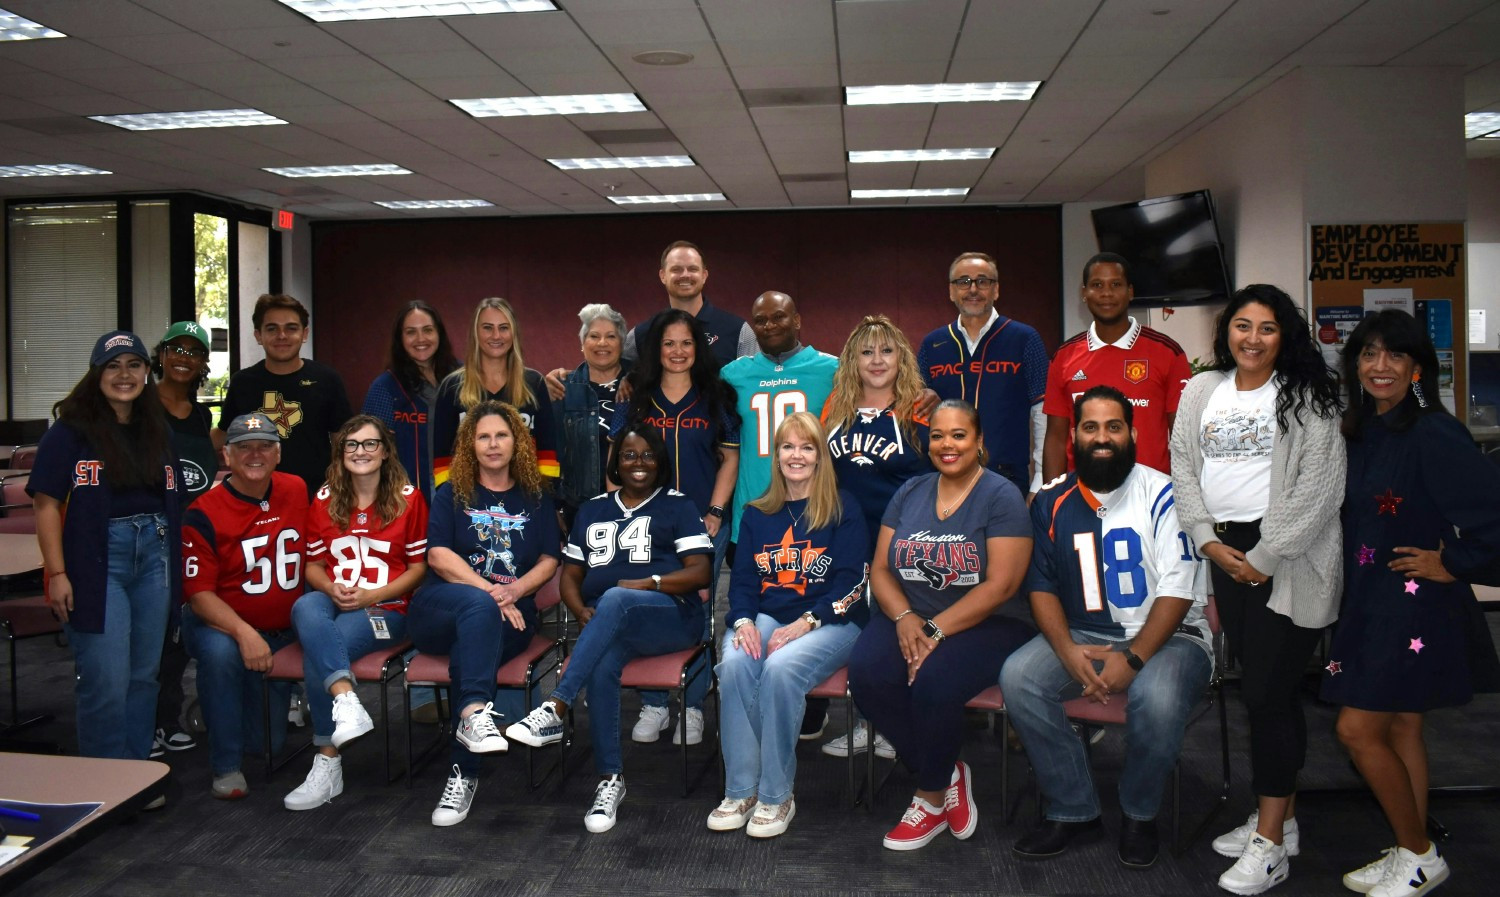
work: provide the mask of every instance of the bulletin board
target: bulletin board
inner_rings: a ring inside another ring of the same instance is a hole
[[[1391,307],[1407,311],[1425,325],[1439,356],[1438,388],[1444,404],[1462,420],[1467,420],[1467,336],[1465,224],[1460,222],[1315,224],[1309,227],[1309,292],[1315,340],[1331,365],[1337,369],[1344,340],[1366,314]]]

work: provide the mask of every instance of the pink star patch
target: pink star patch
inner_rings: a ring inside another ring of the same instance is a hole
[[[1404,585],[1405,592],[1410,595],[1414,595],[1417,593],[1419,586],[1415,580],[1407,580]]]
[[[1337,675],[1342,672],[1342,667],[1341,662],[1335,661],[1330,661],[1325,668],[1330,675]]]
[[[1374,548],[1362,545],[1358,551],[1358,561],[1359,565],[1373,564],[1374,560],[1375,552]]]
[[[1420,638],[1421,637],[1410,639],[1409,650],[1419,654],[1425,646]]]

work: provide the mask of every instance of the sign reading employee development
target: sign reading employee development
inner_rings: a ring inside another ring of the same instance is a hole
[[[1399,224],[1311,225],[1311,264],[1309,282],[1338,281],[1358,282],[1366,285],[1397,284],[1441,278],[1463,278],[1463,245],[1461,232],[1454,241],[1450,224]]]

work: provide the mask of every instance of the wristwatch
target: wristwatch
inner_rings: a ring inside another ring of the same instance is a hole
[[[654,590],[661,591],[662,577],[660,574],[652,574],[651,578],[654,584]]]
[[[810,610],[801,615],[802,619],[809,624],[811,630],[817,630],[822,624],[821,620]]]
[[[713,505],[707,509],[707,514],[715,517],[721,519],[724,517],[725,511],[724,507],[720,505]]]
[[[922,631],[925,636],[935,642],[940,642],[944,640],[945,636],[943,632],[932,619],[927,619],[922,627]]]
[[[1132,651],[1129,647],[1125,647],[1122,652],[1127,663],[1133,671],[1140,672],[1146,663]]]

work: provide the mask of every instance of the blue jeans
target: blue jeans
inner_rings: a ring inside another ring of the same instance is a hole
[[[1047,804],[1046,819],[1074,822],[1096,819],[1101,812],[1084,745],[1071,728],[1061,703],[1081,695],[1082,686],[1068,673],[1044,636],[1039,636],[1015,652],[1004,665],[999,679],[1009,717],[1021,738]],[[1197,641],[1176,634],[1152,657],[1132,681],[1126,693],[1125,762],[1119,781],[1119,800],[1125,816],[1139,821],[1156,818],[1167,778],[1178,758],[1188,715],[1202,697],[1213,667],[1210,655]],[[1120,643],[1074,628],[1070,636],[1078,644],[1116,645]]]
[[[78,746],[81,756],[147,760],[154,740],[157,677],[172,597],[168,593],[168,551],[165,514],[145,514],[109,520],[104,624],[102,633],[83,632],[70,625],[66,629],[75,659]]]
[[[714,553],[712,563],[711,583],[708,592],[709,598],[705,607],[709,609],[705,616],[704,640],[710,638],[712,634],[709,630],[710,616],[717,595],[720,576],[729,542],[731,526],[726,519],[713,539]],[[661,690],[641,690],[639,693],[642,706],[666,707],[668,703],[669,693]],[[694,689],[698,696],[689,699],[687,706],[701,710],[704,695],[706,691],[706,685],[702,690]]]
[[[394,645],[405,639],[406,615],[392,611],[382,614],[391,638],[384,640],[375,637],[370,615],[363,609],[344,613],[325,593],[311,591],[300,597],[292,608],[292,624],[303,650],[304,679],[309,709],[313,723],[313,744],[320,746],[331,745],[333,731],[331,686],[343,678],[355,683],[350,667],[352,661],[384,645]]]
[[[182,611],[183,637],[190,654],[197,662],[197,690],[208,736],[211,771],[217,777],[241,770],[243,754],[258,754],[264,747],[265,709],[263,695],[263,673],[246,669],[238,644],[234,638],[200,621],[188,605]],[[273,753],[279,752],[285,741],[286,731],[285,711],[289,703],[291,682],[279,682],[271,684],[271,745]],[[287,630],[259,631],[273,653],[294,641],[293,631]]]
[[[485,705],[495,700],[497,671],[502,664],[525,649],[538,629],[534,600],[526,599],[516,605],[523,615],[524,629],[517,629],[505,621],[493,597],[484,590],[468,584],[444,582],[422,586],[413,596],[407,616],[407,632],[418,650],[428,654],[448,655],[453,698],[450,703],[451,722],[456,732],[462,709],[473,704]],[[481,766],[481,756],[469,751],[455,740],[450,757],[466,776],[477,776]]]
[[[581,690],[588,687],[590,724],[596,770],[604,776],[623,773],[620,739],[620,676],[627,663],[637,657],[664,654],[689,648],[702,642],[706,609],[696,594],[679,598],[660,592],[613,587],[596,601],[594,616],[580,634],[554,695],[571,707]],[[700,704],[707,688],[709,671],[703,668],[690,683],[688,701],[696,699]]]
[[[725,633],[718,670],[723,703],[721,738],[726,769],[725,797],[736,800],[757,796],[761,802],[779,804],[791,797],[796,768],[796,747],[808,692],[845,664],[861,629],[853,624],[826,624],[766,655],[765,647],[774,631],[784,625],[765,613],[755,617],[763,652],[759,661],[733,644],[734,632]]]

